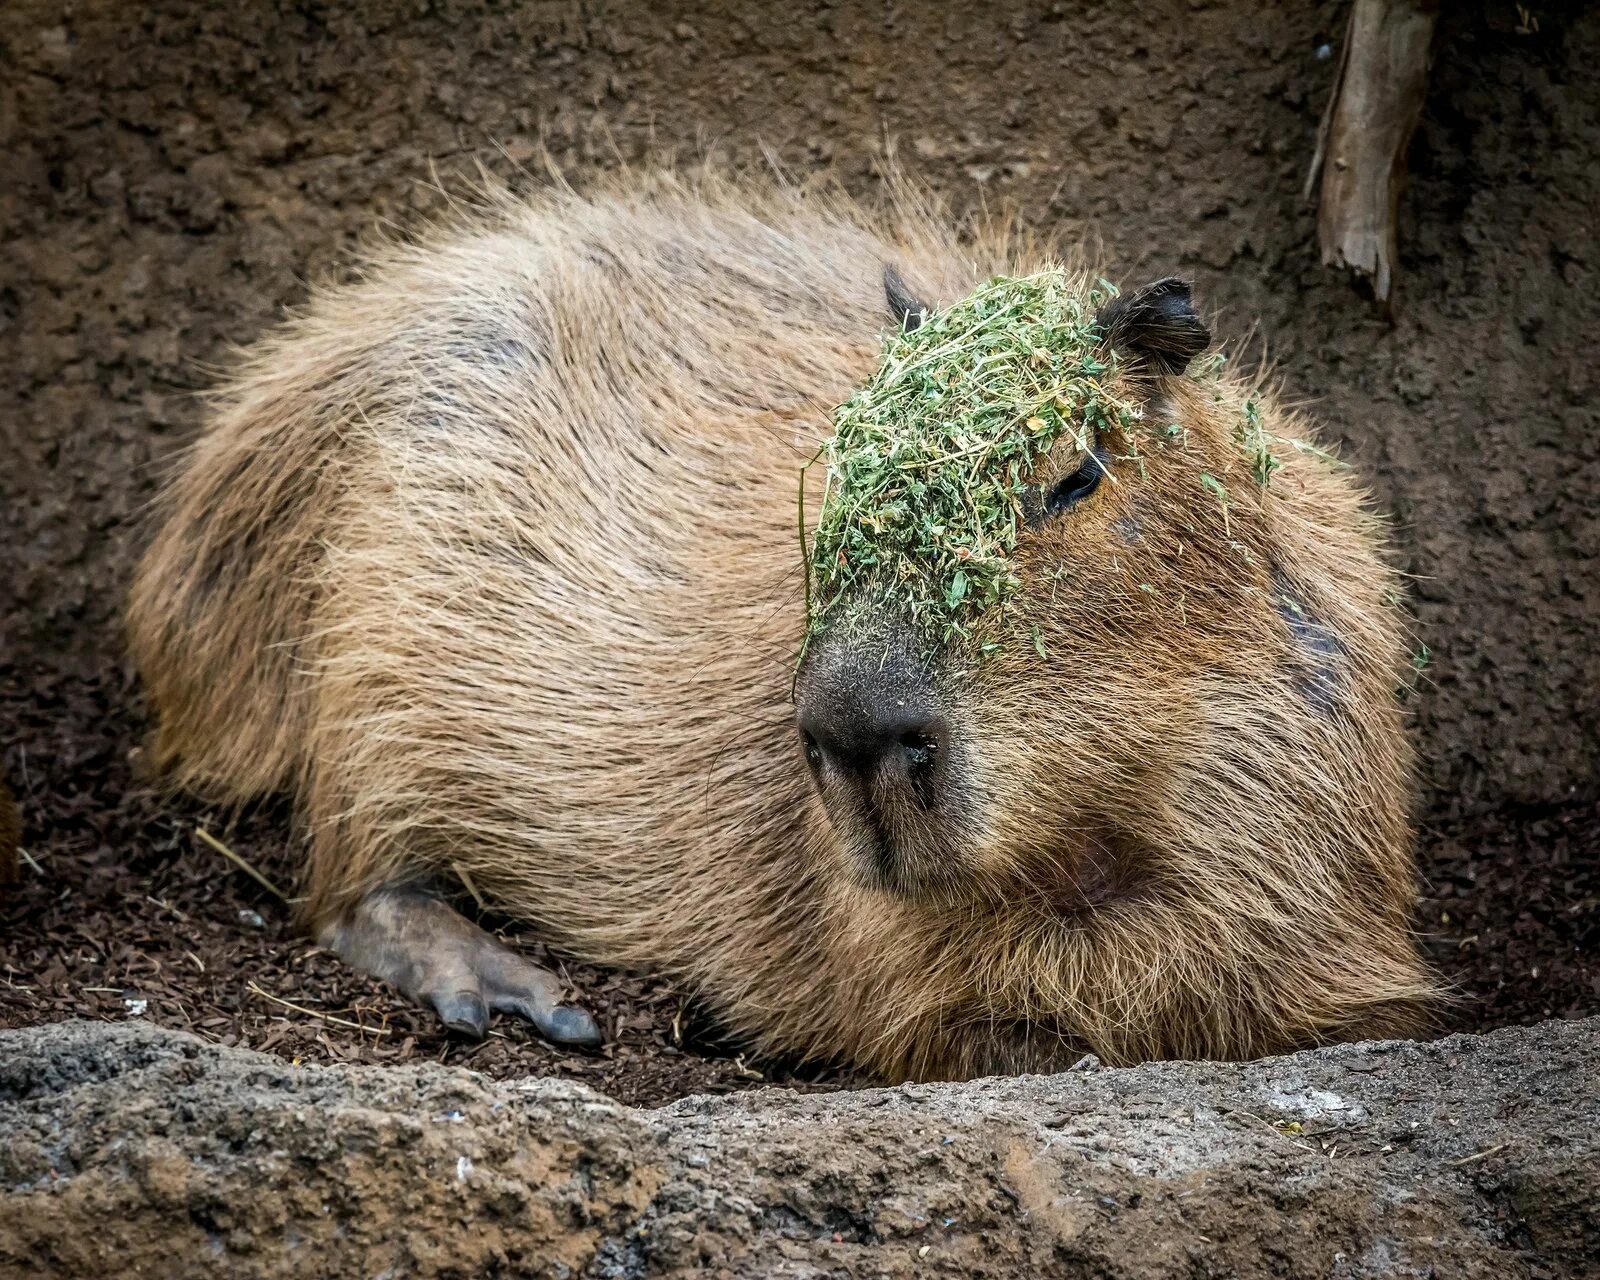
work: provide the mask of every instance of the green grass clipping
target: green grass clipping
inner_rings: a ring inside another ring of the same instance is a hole
[[[1115,371],[1115,355],[1105,349],[1094,318],[1117,291],[1102,280],[1085,289],[1064,268],[1052,267],[1027,276],[993,278],[950,308],[928,315],[919,328],[887,336],[877,370],[833,415],[834,433],[818,455],[828,473],[818,524],[807,555],[808,641],[823,626],[856,615],[898,612],[931,643],[971,636],[976,620],[1005,604],[1019,586],[1012,559],[1025,518],[1024,499],[1038,465],[1064,436],[1086,451],[1103,431],[1132,424],[1135,410],[1105,389]]]

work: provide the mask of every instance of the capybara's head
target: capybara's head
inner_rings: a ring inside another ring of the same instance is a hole
[[[1341,775],[1318,792],[1318,753],[1351,751],[1334,724],[1364,715],[1350,662],[1356,650],[1383,646],[1333,615],[1373,607],[1388,582],[1353,488],[1261,391],[1223,377],[1185,283],[1166,279],[1126,296],[1054,268],[1026,278],[998,278],[942,311],[921,305],[893,271],[887,273],[889,309],[901,318],[874,377],[837,411],[819,524],[809,552],[810,625],[796,683],[798,733],[849,879],[876,889],[943,900],[1048,895],[1052,909],[1085,910],[1139,890],[1144,877],[1196,872],[1158,864],[1164,848],[1207,848],[1205,823],[1269,843],[1281,823],[1340,821],[1340,805],[1361,803]],[[1359,600],[1325,601],[1342,574]]]

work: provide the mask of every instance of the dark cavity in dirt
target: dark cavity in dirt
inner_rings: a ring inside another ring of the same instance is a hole
[[[780,22],[762,0],[687,3],[315,5],[154,0],[138,7],[10,0],[0,14],[0,594],[0,772],[22,801],[29,865],[0,908],[0,1024],[139,1016],[304,1060],[442,1058],[501,1075],[566,1072],[632,1102],[756,1084],[751,1065],[695,1044],[682,992],[660,980],[568,969],[609,1038],[601,1056],[558,1053],[513,1022],[477,1047],[445,1039],[422,1012],[337,963],[294,932],[288,910],[192,834],[200,823],[283,885],[293,880],[287,814],[263,810],[235,823],[139,784],[128,760],[145,727],[115,622],[157,477],[201,421],[197,391],[234,344],[252,341],[379,222],[403,227],[446,212],[445,190],[481,162],[521,182],[546,150],[575,181],[671,151],[693,158],[713,139],[731,169],[760,169],[764,146],[796,175],[828,169],[860,196],[878,192],[885,141],[956,210],[1013,204],[1027,224],[1104,247],[1107,274],[1130,282],[1183,274],[1246,362],[1261,354],[1240,340],[1256,321],[1292,397],[1305,397],[1396,519],[1396,541],[1432,661],[1414,708],[1424,770],[1421,926],[1438,969],[1461,988],[1446,1024],[1459,1030],[1600,1012],[1595,936],[1600,868],[1600,452],[1595,141],[1600,135],[1600,13],[1591,5],[1472,3],[1445,7],[1402,215],[1397,310],[1386,319],[1320,263],[1302,187],[1348,6],[1311,0],[1254,8],[1195,0],[1128,6],[1000,0],[985,6],[804,3]]]

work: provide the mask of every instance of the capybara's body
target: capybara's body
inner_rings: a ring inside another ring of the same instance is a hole
[[[851,1061],[891,1079],[1053,1066],[1089,1049],[1116,1063],[1161,1056],[1244,1056],[1410,1027],[1429,988],[1410,939],[1409,759],[1394,692],[1405,658],[1393,578],[1351,477],[1297,444],[1306,431],[1262,399],[1280,469],[1259,488],[1232,434],[1246,387],[1166,377],[1158,394],[1184,420],[1184,439],[1104,490],[1079,524],[1043,640],[940,676],[961,716],[968,792],[962,831],[985,873],[925,894],[866,884],[842,867],[837,835],[796,743],[792,689],[805,618],[798,484],[837,403],[873,370],[886,328],[885,264],[938,303],[958,298],[991,273],[1027,269],[998,238],[962,244],[934,220],[905,210],[878,219],[831,198],[737,192],[664,180],[645,191],[500,202],[472,225],[378,256],[360,281],[324,291],[236,374],[172,486],[131,598],[130,637],[160,722],[153,753],[180,783],[224,799],[291,791],[312,836],[304,883],[311,925],[323,928],[383,885],[459,881],[583,958],[677,974],[762,1050]],[[1043,551],[1032,543],[1018,550],[1031,590]],[[1191,481],[1202,473],[1230,481],[1230,501]]]

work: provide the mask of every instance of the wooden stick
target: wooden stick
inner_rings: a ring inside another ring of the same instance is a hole
[[[1430,50],[1439,0],[1354,0],[1329,108],[1324,116],[1307,185],[1308,194],[1320,175],[1321,193],[1317,225],[1323,263],[1370,280],[1375,297],[1386,305],[1391,293],[1396,255],[1396,216],[1407,147],[1416,126],[1426,94]]]
[[[253,993],[277,1004],[301,1014],[314,1017],[336,1025],[375,1035],[392,1035],[392,1029],[387,1027],[372,1027],[299,1005],[265,991],[253,981],[248,981],[247,988]]]
[[[1326,157],[1327,143],[1349,60],[1351,27],[1353,20],[1353,13],[1351,21],[1347,21],[1345,37],[1340,46],[1340,51],[1329,97],[1320,120],[1311,164],[1308,171],[1302,197],[1309,203],[1313,199]]]
[[[1488,1148],[1467,1156],[1446,1162],[1453,1167],[1458,1167],[1478,1161],[1505,1149],[1511,1144],[1507,1142]]]
[[[285,893],[254,867],[203,828],[197,826],[195,832],[198,837],[245,872],[259,884],[284,902],[290,901]]]

